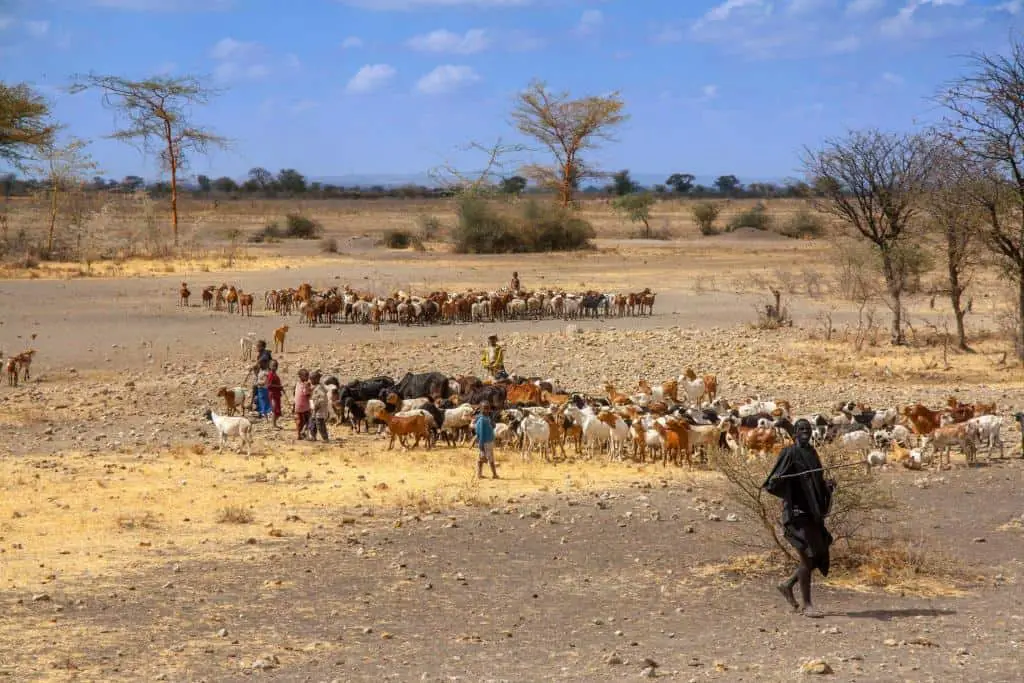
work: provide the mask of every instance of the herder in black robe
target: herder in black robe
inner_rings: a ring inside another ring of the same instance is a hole
[[[825,479],[817,452],[811,444],[812,428],[808,420],[798,420],[794,427],[796,443],[783,449],[773,469],[762,487],[767,492],[783,500],[782,524],[785,538],[796,550],[800,558],[800,564],[792,575],[776,587],[795,611],[800,610],[806,617],[822,617],[813,607],[811,597],[811,576],[815,567],[826,577],[829,570],[829,547],[833,540],[825,525],[825,519],[830,509],[834,483]],[[803,606],[799,606],[793,594],[794,585],[799,582]]]

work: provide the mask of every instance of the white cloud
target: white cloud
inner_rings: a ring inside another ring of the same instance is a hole
[[[907,4],[902,7],[896,14],[883,20],[879,25],[879,29],[882,34],[892,38],[902,39],[914,37],[932,37],[940,31],[940,27],[936,23],[923,20],[915,22],[914,17],[920,8],[930,5],[934,7],[963,7],[967,0],[908,0]],[[953,27],[947,25],[948,29]]]
[[[881,76],[881,80],[885,83],[891,85],[898,86],[904,84],[904,78],[895,73],[889,72],[884,72]]]
[[[416,84],[416,91],[425,94],[443,94],[450,93],[480,81],[481,77],[469,66],[441,65],[422,77]]]
[[[286,67],[290,69],[295,70],[301,69],[302,63],[298,56],[292,53],[290,53],[285,56],[284,62]]]
[[[714,99],[718,96],[719,92],[718,85],[706,85],[701,88],[702,100],[706,101]]]
[[[50,22],[45,20],[31,20],[24,22],[26,32],[31,36],[35,38],[41,38],[46,36],[50,30]]]
[[[467,7],[490,8],[506,8],[523,7],[534,4],[536,0],[335,0],[343,4],[365,9],[382,11],[401,10],[412,10],[424,8],[454,8]]]
[[[4,30],[8,28],[14,24],[14,20],[13,17],[5,16],[0,16],[0,30]]]
[[[1022,13],[1024,10],[1024,0],[1009,0],[993,8],[997,11],[1004,11],[1012,15],[1016,15]]]
[[[407,42],[408,46],[413,49],[425,52],[463,54],[471,54],[483,51],[489,46],[491,41],[483,29],[469,29],[462,35],[443,29],[439,29],[426,34],[415,36]]]
[[[726,0],[720,4],[714,7],[705,14],[702,21],[726,21],[734,12],[748,8],[764,8],[766,12],[771,12],[771,5],[766,3],[762,0]]]
[[[884,0],[851,0],[847,6],[845,11],[847,15],[861,15],[873,12],[884,7]]]
[[[355,49],[363,47],[364,43],[359,37],[355,36],[349,36],[344,39],[341,44],[342,49]]]
[[[541,48],[546,44],[544,40],[530,33],[523,31],[513,31],[503,37],[502,44],[509,50],[515,52],[522,52],[533,51]]]
[[[600,10],[592,9],[588,9],[583,12],[579,21],[574,30],[575,34],[581,36],[589,36],[594,35],[599,32],[604,23],[604,15]]]
[[[254,42],[239,41],[230,37],[225,37],[215,44],[210,53],[211,57],[218,60],[236,60],[249,58],[261,51],[261,47],[258,43]]]
[[[346,91],[350,93],[368,93],[383,87],[398,73],[393,67],[387,64],[375,64],[373,65],[364,65],[349,81],[346,86]]]

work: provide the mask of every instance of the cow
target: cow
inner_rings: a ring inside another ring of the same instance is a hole
[[[437,372],[413,374],[408,372],[392,389],[403,399],[411,399],[427,397],[432,399],[447,398],[452,394],[448,378],[444,374]]]

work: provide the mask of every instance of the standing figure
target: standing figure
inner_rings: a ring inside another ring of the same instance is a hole
[[[494,450],[495,432],[493,423],[491,419],[491,407],[489,403],[480,404],[480,411],[474,423],[474,431],[479,447],[479,455],[477,465],[477,477],[482,478],[483,463],[488,463],[494,480],[498,478],[494,456]]]
[[[281,429],[278,421],[281,415],[281,405],[283,389],[283,384],[278,373],[278,362],[272,360],[267,378],[267,388],[269,397],[272,419],[272,426],[277,429]]]
[[[322,376],[318,370],[311,373],[310,382],[312,386],[311,399],[311,415],[309,424],[310,440],[316,441],[318,432],[323,442],[327,442],[329,438],[326,424],[329,416],[329,388],[321,382]]]
[[[297,439],[304,441],[310,417],[312,384],[310,382],[308,370],[303,368],[298,371],[298,379],[294,391],[294,407]]]
[[[823,615],[813,607],[811,593],[811,577],[814,569],[818,569],[824,577],[828,575],[830,558],[829,549],[833,539],[825,525],[825,520],[830,510],[835,483],[825,479],[821,462],[815,449],[811,444],[812,428],[808,420],[800,419],[795,424],[795,444],[782,450],[774,467],[761,488],[783,500],[782,524],[785,538],[799,554],[800,564],[788,579],[778,584],[777,588],[793,609],[809,617],[819,618]],[[799,583],[803,605],[799,605],[793,594],[793,587]]]
[[[497,334],[488,336],[488,345],[482,355],[482,363],[484,367],[494,379],[506,379],[508,376],[504,366],[504,348],[497,344],[498,340]]]
[[[521,288],[518,272],[513,272],[511,281],[510,286],[510,290],[514,293],[518,293]]]

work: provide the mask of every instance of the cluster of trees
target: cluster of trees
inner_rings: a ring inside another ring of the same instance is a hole
[[[806,182],[779,187],[756,183],[744,187],[734,175],[719,176],[712,188],[701,188],[692,174],[676,173],[654,188],[640,188],[625,170],[610,176],[587,161],[590,153],[612,137],[616,128],[628,118],[620,93],[574,98],[567,92],[555,92],[537,80],[517,96],[511,116],[514,127],[549,155],[549,163],[522,166],[513,174],[504,172],[501,155],[515,149],[496,145],[483,172],[470,179],[458,174],[440,190],[407,187],[405,196],[439,193],[474,198],[535,192],[550,194],[563,212],[544,228],[552,234],[580,220],[569,215],[581,193],[611,194],[614,207],[649,231],[649,211],[658,196],[686,195],[806,197],[847,226],[850,233],[871,249],[893,314],[892,343],[905,342],[903,300],[909,286],[929,264],[922,244],[927,236],[939,236],[962,347],[967,348],[963,303],[975,265],[983,258],[999,263],[1017,288],[1015,342],[1017,356],[1024,360],[1024,44],[1013,42],[1006,54],[972,56],[970,73],[944,88],[935,98],[948,114],[942,124],[922,132],[896,134],[873,130],[856,131],[804,152]],[[169,196],[174,245],[178,246],[178,199],[181,178],[191,156],[229,141],[192,122],[191,111],[217,93],[193,78],[158,77],[139,81],[92,74],[75,78],[71,91],[98,91],[104,104],[119,113],[122,126],[109,137],[157,152],[170,181],[149,189]],[[55,143],[60,126],[50,121],[48,104],[28,87],[0,85],[0,161],[29,169],[51,196],[50,244],[63,194],[98,189],[141,189],[142,178],[129,177],[116,184],[102,179],[80,140]],[[189,191],[203,194],[283,196],[343,196],[349,190],[310,183],[294,168],[275,173],[255,167],[241,185],[232,179],[201,176]],[[19,181],[7,178],[4,191],[13,192]],[[611,177],[611,183],[600,188],[595,184]]]
[[[946,289],[956,320],[960,347],[968,350],[964,300],[979,262],[995,262],[1016,287],[1015,347],[1018,358],[1024,359],[1024,44],[1014,42],[1006,54],[971,56],[970,72],[945,86],[934,98],[947,114],[940,123],[924,131],[896,134],[873,130],[856,131],[844,137],[827,140],[820,148],[804,150],[804,168],[813,185],[817,207],[841,220],[861,243],[869,246],[885,286],[883,295],[892,312],[891,343],[902,344],[905,340],[904,297],[912,282],[931,266],[928,242],[937,241],[948,284]]]

